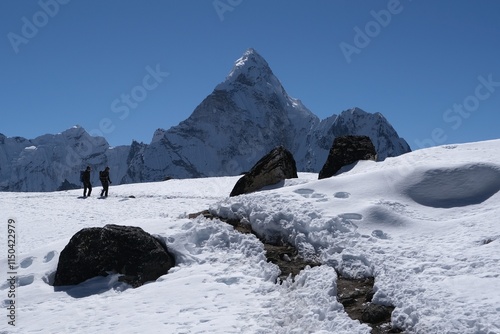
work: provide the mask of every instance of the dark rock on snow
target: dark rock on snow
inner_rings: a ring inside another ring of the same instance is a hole
[[[319,174],[319,179],[327,178],[333,176],[343,167],[351,164],[360,160],[372,160],[376,161],[377,155],[375,148],[371,140],[368,136],[343,136],[335,138],[327,159]]]
[[[146,282],[155,280],[159,277],[167,273],[169,269],[175,265],[173,257],[162,243],[139,227],[114,225],[107,225],[103,227],[84,228],[74,235],[61,253],[54,281],[54,286],[75,285],[97,276],[107,276],[111,272],[123,274],[120,280],[136,287],[140,286]]]
[[[285,179],[294,178],[298,178],[296,165],[295,161],[291,153],[282,146],[280,146],[275,148],[256,163],[249,172],[239,179],[230,194],[230,196],[235,196],[250,193],[258,190],[266,186],[273,185]]]
[[[392,307],[370,303],[368,303],[364,308],[362,312],[361,320],[365,323],[375,324],[383,322],[391,319],[391,314],[395,307]]]

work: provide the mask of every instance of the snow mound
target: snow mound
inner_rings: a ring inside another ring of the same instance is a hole
[[[407,195],[416,202],[422,205],[437,208],[447,208],[458,207],[482,203],[500,190],[500,166],[487,164],[468,164],[455,167],[450,167],[430,169],[423,172],[417,172],[414,176],[415,181],[406,189]]]

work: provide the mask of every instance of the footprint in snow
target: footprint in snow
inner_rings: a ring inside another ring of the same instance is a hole
[[[317,202],[323,202],[328,201],[328,198],[327,200],[326,195],[319,193],[313,193],[311,196],[311,198],[315,198]]]
[[[294,190],[294,192],[306,198],[308,198],[314,193],[314,189],[302,188],[300,189]]]
[[[33,256],[29,257],[28,257],[24,259],[20,262],[20,267],[23,268],[27,268],[31,266],[35,257],[31,257]]]
[[[18,276],[18,285],[20,286],[24,286],[32,284],[34,281],[34,275],[32,274],[28,275],[26,275]]]
[[[350,193],[346,192],[336,192],[335,194],[334,192],[334,197],[337,198],[346,199],[350,197]]]
[[[19,275],[15,276],[15,282],[16,286],[24,286],[32,284],[34,281],[34,274],[30,274],[28,275]],[[0,286],[0,290],[6,290],[11,288],[11,281],[7,280],[5,280],[5,282]]]
[[[364,217],[360,214],[356,213],[345,213],[340,215],[339,216],[339,217],[344,219],[351,220],[360,220]]]
[[[327,201],[326,195],[320,193],[316,193],[313,189],[303,188],[293,191],[296,193],[304,197],[305,198],[312,198],[317,199],[317,202],[320,202]]]
[[[51,261],[54,257],[56,253],[56,251],[51,251],[47,253],[44,258],[43,262],[46,263]]]

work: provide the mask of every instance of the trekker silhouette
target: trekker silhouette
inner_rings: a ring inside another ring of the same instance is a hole
[[[89,166],[88,165],[86,169],[83,173],[82,179],[84,188],[83,198],[91,195],[92,189],[91,180],[90,182],[91,176],[90,178],[91,167]],[[87,192],[88,189],[88,194]]]
[[[111,184],[112,183],[109,176],[109,172],[110,168],[106,166],[105,170],[100,172],[99,175],[101,183],[103,188],[101,192],[101,197],[107,197],[108,195],[109,184]]]

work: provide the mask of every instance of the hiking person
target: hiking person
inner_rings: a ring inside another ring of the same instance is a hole
[[[104,171],[100,171],[99,175],[101,183],[103,188],[101,192],[101,197],[107,197],[108,195],[109,184],[111,184],[112,183],[109,176],[109,172],[110,168],[108,167],[106,167]]]
[[[90,177],[91,167],[89,166],[87,166],[86,170],[82,173],[82,180],[84,188],[83,198],[84,196],[84,198],[91,195],[92,187],[90,179],[92,178]],[[88,189],[88,194],[87,192]]]

